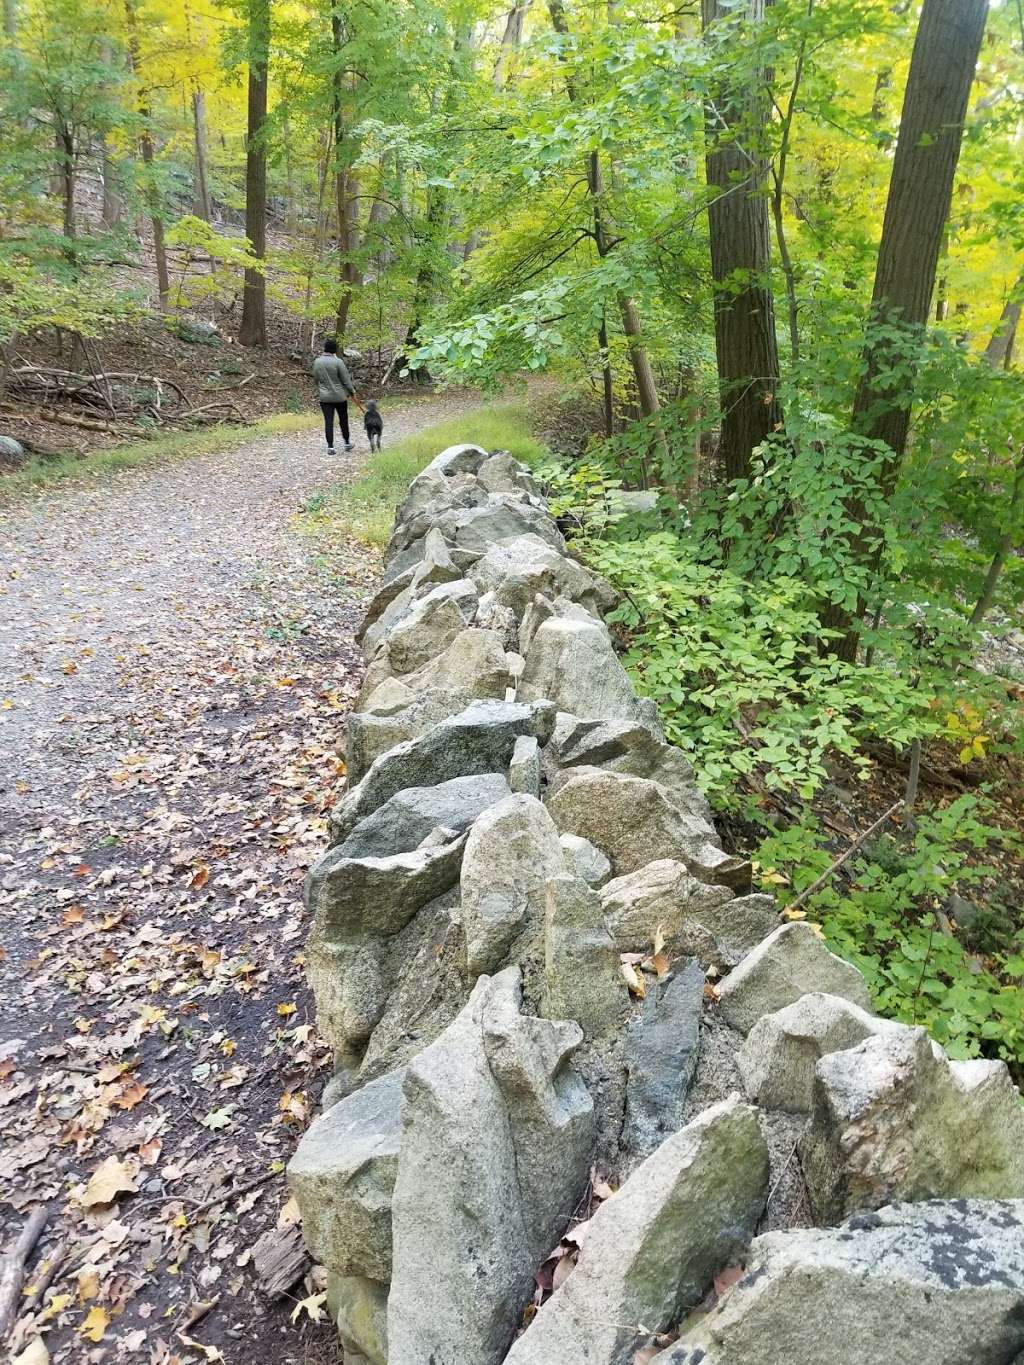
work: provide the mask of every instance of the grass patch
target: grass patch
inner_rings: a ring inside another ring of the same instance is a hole
[[[58,458],[35,458],[13,473],[0,476],[0,498],[14,497],[71,480],[91,480],[119,470],[228,450],[265,436],[316,430],[319,419],[307,412],[302,414],[284,413],[262,419],[250,425],[218,424],[194,430],[161,433],[149,439],[142,438],[131,443],[98,450],[85,456],[71,455]]]
[[[487,450],[505,449],[527,465],[537,464],[548,453],[531,433],[527,401],[523,400],[492,404],[426,428],[373,455],[354,481],[328,490],[312,498],[303,510],[319,524],[318,530],[341,532],[383,549],[393,529],[395,506],[403,500],[411,480],[445,447],[459,443],[477,444]]]

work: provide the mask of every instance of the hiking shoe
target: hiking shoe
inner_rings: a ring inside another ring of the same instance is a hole
[[[347,442],[344,447],[345,452],[350,452],[354,450],[354,446],[352,442]]]
[[[334,446],[329,446],[327,452],[328,456],[334,456],[336,453]]]

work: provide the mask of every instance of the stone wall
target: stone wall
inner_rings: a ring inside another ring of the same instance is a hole
[[[396,1365],[685,1365],[850,1365],[899,1358],[921,1365],[1008,1365],[1024,1347],[1024,1116],[1002,1063],[949,1061],[922,1031],[875,1018],[861,974],[829,952],[813,925],[781,922],[772,898],[750,894],[750,866],[724,852],[687,760],[665,741],[652,705],[636,697],[602,618],[615,593],[571,556],[528,471],[507,455],[462,445],[445,451],[414,481],[397,515],[383,582],[361,628],[368,674],[348,729],[348,788],[333,820],[332,845],[310,872],[308,960],[321,1029],[335,1048],[337,1071],[289,1169],[311,1254],[326,1268],[346,1361]]]

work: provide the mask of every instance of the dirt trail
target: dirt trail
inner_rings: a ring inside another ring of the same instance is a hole
[[[264,1365],[339,1359],[317,1284],[308,1273],[274,1303],[260,1285],[264,1257],[301,1255],[281,1172],[328,1073],[302,977],[303,873],[322,846],[328,805],[341,780],[342,718],[359,684],[361,661],[351,636],[378,569],[372,553],[354,543],[326,552],[295,521],[303,502],[366,456],[328,458],[318,432],[307,435],[263,438],[250,447],[124,474],[0,507],[0,1238],[12,1242],[32,1205],[47,1201],[50,1219],[31,1263],[28,1284],[63,1254],[43,1309],[16,1329],[15,1347],[42,1331],[53,1361],[224,1361]],[[444,398],[390,413],[390,440],[459,413],[470,401]]]

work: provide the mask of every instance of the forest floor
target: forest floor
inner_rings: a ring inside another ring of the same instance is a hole
[[[198,1361],[284,1365],[338,1360],[339,1350],[301,1245],[282,1171],[330,1073],[303,978],[303,876],[324,845],[327,812],[343,781],[343,717],[360,683],[362,662],[351,636],[379,571],[376,554],[357,541],[323,543],[304,533],[298,513],[309,496],[358,468],[362,453],[330,460],[312,421],[308,433],[250,440],[217,454],[136,469],[0,505],[0,973],[0,1243],[12,1243],[34,1204],[47,1203],[50,1219],[28,1264],[27,1289],[57,1268],[43,1303],[14,1330],[17,1349],[42,1332],[53,1362]],[[470,410],[473,398],[407,400],[387,413],[392,440]],[[294,1266],[286,1293],[273,1299],[266,1283],[281,1262]]]

